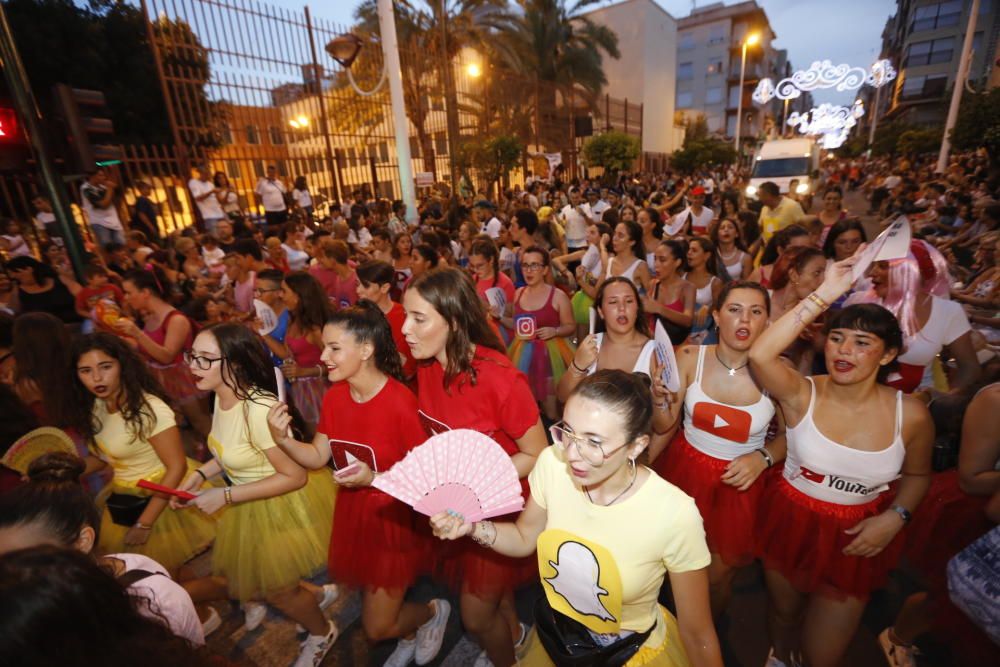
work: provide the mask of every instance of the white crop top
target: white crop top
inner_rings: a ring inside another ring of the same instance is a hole
[[[641,351],[631,372],[639,372],[648,375],[651,364],[652,355],[655,353],[655,341],[650,338],[646,343]],[[603,339],[603,333],[597,333],[595,336],[599,354]],[[597,370],[597,360],[588,368],[588,375],[594,374]]]
[[[787,452],[784,470],[784,479],[796,489],[817,500],[843,505],[860,505],[875,499],[899,476],[905,456],[905,449],[901,435],[902,419],[902,392],[897,392],[894,438],[889,447],[876,451],[864,451],[844,446],[827,438],[817,428],[813,419],[816,394],[813,378],[809,377],[811,396],[807,413],[795,427],[787,426]]]
[[[732,460],[744,454],[755,451],[764,445],[768,429],[775,413],[774,405],[766,393],[762,393],[760,399],[752,405],[739,406],[723,403],[708,396],[701,386],[706,346],[699,346],[695,380],[687,389],[684,400],[684,435],[689,444],[700,452],[712,457],[725,460]]]

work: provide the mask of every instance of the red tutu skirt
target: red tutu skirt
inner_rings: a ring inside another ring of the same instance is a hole
[[[990,529],[991,525],[984,512],[988,497],[970,496],[960,489],[957,469],[934,474],[928,493],[914,513],[914,519],[905,531],[905,559],[925,576],[928,587],[936,593],[946,593],[946,564],[952,557]]]
[[[747,491],[740,491],[720,480],[729,461],[710,456],[697,450],[686,439],[681,429],[655,464],[657,473],[693,498],[702,517],[710,552],[719,556],[724,563],[732,567],[741,567],[753,562],[755,555],[754,544],[755,540],[754,525],[760,499],[767,481],[766,470]]]
[[[899,534],[877,555],[870,558],[843,555],[842,550],[857,537],[844,532],[864,519],[877,515],[890,505],[894,494],[890,491],[867,503],[860,505],[841,505],[817,500],[798,491],[783,478],[767,486],[761,498],[756,517],[756,551],[766,568],[782,574],[795,588],[804,593],[814,593],[840,600],[850,596],[865,601],[872,591],[882,587],[899,560],[904,544],[903,535]]]
[[[178,411],[180,406],[191,401],[203,399],[208,395],[208,391],[201,391],[197,388],[195,379],[187,365],[181,361],[167,366],[149,363],[150,370],[159,382],[170,399],[171,407]]]
[[[420,572],[421,564],[428,562],[428,535],[419,532],[415,523],[421,516],[399,501],[375,489],[342,489],[338,493],[334,516],[328,562],[329,573],[333,580],[353,587],[401,591],[410,587]]]
[[[513,558],[501,555],[467,538],[451,542],[436,542],[434,555],[440,563],[438,574],[450,588],[456,591],[469,592],[480,597],[495,597],[538,579],[537,558],[533,555],[523,558]],[[493,519],[499,522],[516,520],[519,514],[511,514]],[[528,495],[527,479],[521,479],[522,494],[526,499]]]

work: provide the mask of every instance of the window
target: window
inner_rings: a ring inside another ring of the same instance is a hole
[[[283,135],[281,130],[282,129],[276,126],[269,126],[269,135],[271,144],[275,145],[279,145],[284,143]]]
[[[908,47],[906,56],[902,67],[908,67],[950,62],[953,56],[955,39],[951,37],[939,39],[913,43]]]
[[[264,161],[258,160],[254,160],[253,163],[255,175],[258,178],[263,178],[265,174],[266,170],[266,166]]]
[[[689,32],[684,32],[686,33],[681,33],[680,38],[678,49],[683,50],[691,49],[695,48],[695,39],[693,33]]]
[[[437,156],[448,155],[448,145],[446,132],[439,132],[434,134],[434,149]]]
[[[911,24],[911,32],[916,32],[954,26],[958,24],[962,11],[963,3],[959,0],[954,0],[946,2],[915,7]]]
[[[223,144],[232,144],[233,140],[232,129],[228,123],[222,126],[220,133],[220,138]]]
[[[939,97],[943,95],[945,91],[947,82],[947,75],[943,74],[938,75],[916,76],[907,77],[904,81],[901,89],[900,96],[903,99],[915,99],[931,97]]]
[[[245,128],[246,143],[252,145],[256,145],[260,143],[258,128],[254,125],[247,125]]]
[[[225,162],[226,174],[229,179],[236,179],[240,178],[241,174],[238,162],[235,160],[226,160]]]
[[[729,87],[729,97],[728,106],[733,109],[737,108],[739,100],[739,85],[735,85]]]
[[[693,106],[693,94],[689,91],[684,92],[678,92],[676,99],[676,108],[689,108]]]
[[[726,41],[726,25],[717,24],[710,27],[709,34],[708,44],[713,45],[721,43]]]
[[[677,80],[693,80],[693,63],[688,62],[678,64],[677,76]]]
[[[356,148],[352,147],[347,150],[348,161],[348,165],[352,167],[357,165],[358,161],[357,158],[357,153]]]
[[[286,163],[284,160],[278,160],[275,165],[277,169],[278,174],[283,177],[288,177],[288,171]]]
[[[709,61],[705,72],[709,75],[722,73],[723,63],[721,59]]]
[[[723,102],[723,90],[721,86],[709,88],[706,91],[705,100],[705,104],[718,104]]]
[[[421,148],[419,138],[415,136],[410,136],[409,139],[410,150],[411,154],[411,158],[417,158],[421,157]]]
[[[387,163],[389,160],[389,153],[388,146],[387,142],[383,141],[378,146],[380,160],[384,163]]]

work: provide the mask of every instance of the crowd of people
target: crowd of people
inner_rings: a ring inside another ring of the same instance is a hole
[[[918,641],[948,642],[953,664],[996,664],[1000,617],[995,558],[974,560],[974,548],[997,543],[1000,517],[1000,190],[984,154],[964,154],[938,174],[929,158],[826,160],[805,197],[764,182],[750,199],[739,167],[707,167],[689,175],[634,173],[614,181],[568,178],[562,170],[495,193],[453,194],[443,185],[424,194],[415,212],[360,190],[320,211],[304,177],[287,186],[271,167],[255,189],[262,218],[250,217],[224,176],[201,167],[188,184],[200,224],[166,235],[143,183],[127,225],[105,170],[90,175],[80,189],[90,240],[83,275],[74,272],[48,202],[37,196],[35,221],[5,221],[0,278],[0,432],[0,583],[0,652],[28,664],[131,664],[139,651],[153,664],[225,664],[204,645],[223,620],[214,601],[236,601],[248,631],[258,627],[270,608],[300,625],[297,667],[320,665],[341,632],[325,611],[348,588],[361,591],[361,625],[369,642],[396,642],[386,665],[429,664],[438,655],[452,611],[481,650],[475,665],[723,665],[718,626],[728,612],[738,571],[759,564],[766,584],[770,666],[842,664],[872,594],[904,575],[912,592],[877,639],[890,667],[916,667]],[[472,428],[497,442],[518,472],[526,507],[518,514],[474,523],[450,510],[427,519],[371,485],[433,433]],[[906,216],[913,237],[905,257],[876,261],[858,278],[855,269],[867,241],[899,216]],[[530,584],[540,586],[531,617],[518,616],[513,593]],[[419,602],[408,594],[421,576],[436,582],[437,598]],[[140,486],[141,480],[189,494],[186,499]],[[669,339],[675,363],[656,339],[661,329]],[[208,553],[209,574],[190,565]],[[845,209],[848,191],[866,208]]]

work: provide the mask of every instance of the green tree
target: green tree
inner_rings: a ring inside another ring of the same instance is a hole
[[[885,155],[894,156],[899,153],[899,141],[902,135],[907,132],[918,128],[910,123],[897,119],[893,119],[878,126],[872,146],[872,151],[874,155]]]
[[[941,128],[917,128],[908,130],[899,135],[897,145],[897,149],[899,153],[906,155],[915,155],[937,151],[940,147],[943,132]]]
[[[683,147],[672,154],[670,160],[671,167],[685,173],[691,173],[700,167],[712,165],[729,165],[737,159],[737,152],[730,142],[709,133],[707,122],[703,113],[693,117],[686,117],[683,123],[685,130],[685,137]]]
[[[498,135],[487,137],[482,139],[472,138],[467,139],[462,142],[459,154],[459,162],[464,169],[473,168],[487,181],[487,193],[491,192],[494,183],[498,183],[508,175],[510,171],[520,164],[524,153],[524,144],[514,135]]]
[[[583,145],[583,157],[586,165],[603,168],[604,172],[603,180],[609,183],[613,182],[618,173],[622,171],[630,170],[640,155],[640,147],[638,138],[618,131],[614,131],[590,137]]]
[[[954,149],[962,151],[974,150],[983,147],[988,152],[993,169],[1000,169],[1000,110],[1000,88],[994,88],[990,90],[978,93],[964,93],[962,99],[957,120],[951,135]]]

